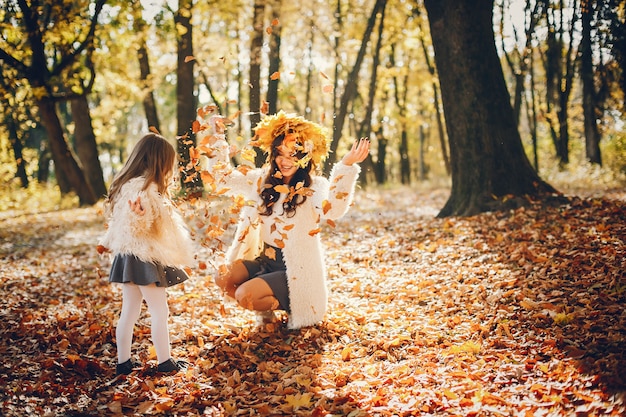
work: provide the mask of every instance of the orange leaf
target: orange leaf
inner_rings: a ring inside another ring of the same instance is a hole
[[[331,85],[324,85],[322,90],[324,94],[325,93],[332,93],[334,89],[335,88]]]
[[[312,230],[307,233],[311,236],[313,236],[319,233],[322,230],[319,228],[317,228]]]
[[[192,61],[196,60],[195,59],[195,57],[191,56],[186,56],[184,62],[186,63]]]
[[[280,184],[275,186],[274,185],[274,190],[280,193],[289,193],[289,189],[286,185]]]
[[[276,80],[280,78],[280,73],[281,72],[277,71],[272,74],[271,73],[270,79],[272,80]]]
[[[331,203],[327,200],[324,200],[322,203],[322,207],[324,215],[325,214],[327,214],[327,213],[332,207]]]

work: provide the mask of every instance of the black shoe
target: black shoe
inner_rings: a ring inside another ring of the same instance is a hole
[[[116,366],[116,375],[120,375],[122,374],[127,375],[131,373],[134,369],[141,366],[140,364],[129,359],[125,362],[120,364],[119,362]]]
[[[185,369],[188,367],[188,363],[184,361],[180,360],[175,360],[171,358],[157,365],[157,372],[166,373],[177,372]]]

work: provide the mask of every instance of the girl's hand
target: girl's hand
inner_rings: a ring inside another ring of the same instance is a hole
[[[369,152],[370,141],[366,138],[362,138],[353,144],[349,152],[343,157],[342,162],[344,165],[349,166],[353,165],[355,163],[359,163],[366,159]]]
[[[137,197],[137,198],[134,202],[130,200],[128,201],[131,211],[132,211],[137,214],[142,216],[145,214],[145,210],[142,206],[140,197]]]

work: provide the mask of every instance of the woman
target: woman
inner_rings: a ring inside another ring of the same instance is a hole
[[[326,274],[319,231],[322,222],[336,220],[346,213],[351,203],[360,168],[357,164],[367,157],[369,150],[369,140],[362,139],[355,143],[341,161],[334,166],[329,179],[314,173],[327,156],[329,151],[328,135],[324,128],[301,117],[281,111],[274,115],[266,116],[256,127],[252,145],[257,146],[269,156],[263,168],[244,170],[233,169],[229,162],[229,145],[225,140],[224,129],[219,117],[213,116],[207,121],[201,120],[197,139],[209,143],[213,147],[207,168],[218,182],[223,183],[229,195],[242,195],[247,201],[240,213],[240,219],[233,242],[226,255],[228,267],[216,277],[216,283],[225,293],[236,299],[240,306],[261,313],[260,318],[273,317],[273,310],[285,310],[289,313],[288,328],[295,329],[316,324],[323,319],[327,306]]]

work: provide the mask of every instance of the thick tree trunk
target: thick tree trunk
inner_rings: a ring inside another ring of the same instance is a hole
[[[202,182],[200,176],[190,162],[189,149],[195,145],[195,136],[192,131],[191,126],[196,117],[197,104],[194,94],[194,88],[195,84],[193,67],[195,60],[188,58],[193,56],[192,30],[191,18],[193,0],[180,0],[178,12],[175,17],[176,24],[182,29],[177,30],[178,35],[177,86],[177,149],[180,157],[181,177],[182,186],[188,196],[193,197],[202,191]]]
[[[580,75],[582,80],[582,84],[583,95],[582,99],[584,119],[584,124],[586,151],[586,157],[588,161],[595,164],[602,165],[602,161],[599,144],[601,137],[597,122],[598,116],[597,112],[596,91],[594,84],[594,73],[592,56],[591,24],[594,11],[593,8],[593,2],[587,1],[582,9],[582,31],[580,65]]]
[[[107,195],[107,189],[103,177],[103,172],[100,164],[96,138],[93,129],[89,106],[85,95],[71,100],[71,111],[75,126],[74,136],[75,140],[75,148],[82,165],[82,170],[94,193],[97,198],[101,198]]]
[[[280,65],[281,61],[280,57],[281,35],[280,12],[281,12],[282,0],[273,0],[271,4],[272,18],[270,40],[269,44],[270,48],[269,57],[269,74],[267,96],[267,100],[269,109],[268,114],[275,114],[278,110],[278,88],[280,80],[280,77],[276,78],[274,74],[280,74]]]
[[[260,82],[261,56],[264,35],[264,22],[265,6],[266,0],[255,0],[254,4],[253,25],[253,33],[250,48],[250,57],[249,80],[250,85],[249,102],[251,137],[254,136],[254,127],[261,121],[261,105]],[[259,149],[256,149],[256,155],[255,162],[256,166],[261,166],[265,161],[265,157]]]
[[[45,96],[37,100],[42,123],[47,130],[50,147],[57,172],[62,171],[66,178],[70,186],[76,193],[79,199],[81,205],[94,205],[98,200],[92,190],[65,139],[62,127],[55,109],[55,105],[49,97]]]
[[[457,215],[466,216],[504,207],[504,200],[509,200],[509,196],[539,196],[547,192],[551,193],[555,190],[539,178],[530,164],[524,152],[496,49],[492,25],[493,1],[471,0],[461,2],[454,0],[427,0],[425,3],[429,18],[436,63],[440,80],[444,110],[450,145],[452,184],[451,194],[446,204],[439,214],[440,217]]]

